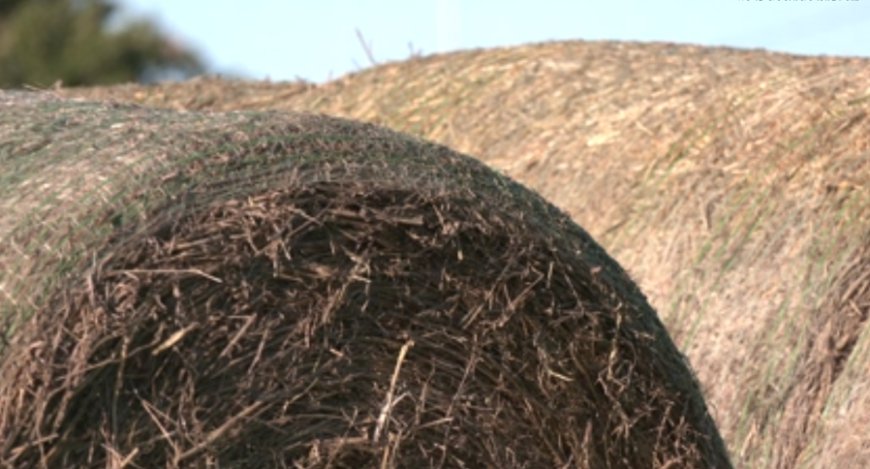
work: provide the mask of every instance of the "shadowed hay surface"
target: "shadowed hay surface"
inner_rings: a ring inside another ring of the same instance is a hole
[[[870,231],[870,59],[805,57],[767,52],[661,44],[563,42],[441,55],[380,66],[284,98],[277,92],[272,100],[257,96],[263,108],[319,111],[387,125],[472,154],[535,190],[567,212],[632,273],[696,369],[717,422],[739,465],[746,467],[817,467],[870,459],[870,443],[830,435],[870,435],[870,405],[859,391],[870,389],[870,347],[866,347],[870,299],[859,295],[848,301],[843,294],[869,288],[870,278],[854,267]],[[202,80],[193,83],[228,99],[202,106],[190,84],[67,91],[178,107],[250,107],[253,101],[236,99],[238,83]]]
[[[309,115],[177,113],[114,105],[61,101],[44,94],[0,93],[0,205],[3,314],[19,323],[0,356],[0,466],[29,467],[729,467],[725,451],[690,372],[645,298],[621,269],[584,231],[538,196],[472,160],[446,149],[369,125]]]

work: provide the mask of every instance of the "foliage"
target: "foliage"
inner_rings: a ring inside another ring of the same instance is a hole
[[[59,81],[65,85],[103,84],[134,81],[144,81],[168,74],[188,76],[202,71],[202,66],[195,54],[163,36],[153,23],[143,20],[137,20],[116,28],[108,26],[108,21],[116,11],[116,6],[108,0],[4,0],[0,5],[0,87],[19,87],[23,85],[47,86]]]

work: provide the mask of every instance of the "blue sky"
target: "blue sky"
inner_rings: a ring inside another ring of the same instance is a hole
[[[372,65],[356,33],[361,33],[378,63],[406,59],[412,51],[428,54],[455,50],[567,39],[661,41],[767,49],[803,54],[845,55],[870,57],[870,0],[538,0],[534,1],[488,0],[244,0],[117,0],[125,17],[144,16],[155,20],[169,35],[199,51],[214,72],[235,74],[254,79],[289,80],[297,78],[320,82]]]

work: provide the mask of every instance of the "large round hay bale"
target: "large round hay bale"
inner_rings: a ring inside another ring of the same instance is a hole
[[[0,93],[0,313],[6,325],[0,357],[0,467],[729,467],[726,452],[690,370],[646,300],[623,270],[581,229],[543,199],[474,160],[438,146],[372,126],[320,116],[265,113],[201,114],[62,100],[44,94]]]

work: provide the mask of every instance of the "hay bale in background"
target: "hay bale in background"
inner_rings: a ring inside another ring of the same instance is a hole
[[[728,467],[727,455],[692,375],[652,309],[622,269],[578,226],[535,194],[453,151],[368,125],[310,115],[177,113],[114,105],[64,101],[43,94],[0,93],[0,212],[1,314],[17,324],[0,359],[0,465],[16,467],[175,467],[196,465],[334,467]]]
[[[811,469],[833,469],[851,467],[870,467],[870,442],[864,429],[870,428],[870,329],[864,326],[870,315],[870,232],[864,242],[850,258],[850,262],[840,270],[820,310],[817,327],[821,332],[813,338],[811,360],[802,370],[801,387],[796,390],[785,404],[783,420],[787,423],[808,427],[808,437],[802,442],[807,449],[797,456],[796,467]],[[800,446],[791,440],[802,435],[784,434],[782,447]],[[808,408],[810,418],[818,419],[818,425],[807,425],[817,423],[807,418]]]
[[[237,106],[316,111],[384,124],[474,155],[540,193],[568,213],[632,273],[696,369],[721,430],[739,465],[747,467],[792,467],[798,459],[818,467],[819,424],[841,406],[835,390],[861,386],[847,370],[864,370],[870,361],[866,347],[844,348],[833,353],[817,344],[849,342],[855,330],[867,335],[868,304],[857,304],[859,320],[829,338],[825,324],[837,320],[837,309],[829,307],[870,228],[870,59],[809,57],[767,52],[679,45],[575,41],[453,53],[375,67],[285,98],[277,91],[272,100],[260,94],[256,100],[237,99],[239,83],[213,81],[196,84],[228,98],[203,106],[189,84],[66,91],[145,102],[149,105],[231,109]],[[870,418],[852,421],[855,434],[870,434]],[[830,361],[832,373],[809,372]]]

